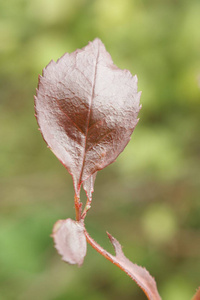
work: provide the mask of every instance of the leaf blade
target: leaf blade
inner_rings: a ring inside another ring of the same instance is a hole
[[[156,283],[154,279],[149,273],[146,269],[131,262],[124,254],[122,250],[122,247],[118,241],[111,235],[107,232],[107,234],[115,250],[116,255],[114,256],[111,255],[113,259],[115,264],[127,274],[131,279],[135,281],[138,285],[144,292],[148,298],[150,300],[161,300],[159,293],[158,294]]]
[[[82,182],[101,169],[112,163],[123,150],[129,141],[132,133],[138,121],[137,116],[140,109],[139,100],[141,95],[137,91],[137,77],[131,75],[129,71],[119,69],[114,65],[110,55],[106,50],[103,44],[99,39],[96,39],[85,47],[70,54],[67,53],[56,62],[52,61],[43,71],[43,76],[40,77],[37,93],[35,99],[35,110],[39,126],[45,141],[53,152],[67,169],[73,178],[75,191],[79,193]]]
[[[56,222],[53,228],[53,231],[52,236],[54,240],[55,247],[60,255],[62,256],[62,260],[70,264],[77,264],[81,266],[84,260],[85,254],[86,256],[87,246],[86,239],[84,233],[84,225],[82,222],[78,222],[69,218],[65,220],[60,220]]]

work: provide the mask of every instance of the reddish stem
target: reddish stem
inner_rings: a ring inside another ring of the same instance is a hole
[[[122,251],[121,256],[119,254],[119,250],[117,254],[117,252],[116,243],[113,242],[114,238],[107,232],[107,234],[109,238],[115,249],[116,255],[111,254],[103,248],[92,238],[84,227],[84,233],[87,241],[96,251],[123,271],[133,280],[137,283],[144,292],[148,299],[151,300],[162,300],[157,292],[156,293],[152,298],[151,294],[149,297],[149,292],[147,292],[146,288],[141,285],[140,283],[140,279],[139,277],[139,281],[135,278],[134,277],[130,271],[131,270],[128,270],[124,264],[124,255]],[[90,209],[91,205],[91,198],[90,200],[88,196],[86,202],[85,207],[82,214],[82,203],[80,200],[80,193],[77,195],[76,193],[74,199],[75,203],[76,219],[77,222],[82,222],[84,226],[84,220],[86,216],[88,210]],[[151,293],[151,288],[150,290],[150,295]]]
[[[89,234],[86,230],[85,228],[85,234],[87,242],[99,253],[107,259],[113,263],[118,265],[115,261],[115,260],[114,256],[113,256],[98,244]]]
[[[75,205],[76,219],[78,221],[82,220],[81,219],[81,212],[82,208],[81,210],[82,206],[82,202],[81,204],[80,199],[77,195],[76,193],[74,199]]]
[[[85,232],[86,239],[87,241],[94,249],[108,260],[114,264],[127,274],[132,280],[132,277],[130,275],[118,261],[116,257],[111,254],[99,245],[89,234],[85,228],[84,234]],[[108,233],[107,233],[109,238],[110,234]]]
[[[98,244],[88,233],[85,228],[84,234],[85,232],[86,239],[87,241],[94,249],[108,260],[114,264],[128,275],[131,279],[136,281],[136,282],[140,287],[143,291],[149,300],[155,299],[160,300],[161,300],[160,296],[158,295],[156,295],[154,299],[154,296],[153,298],[149,297],[149,295],[145,289],[140,285],[138,283],[131,275],[123,266],[118,260],[116,256],[114,256],[107,251]],[[107,232],[109,238],[111,237],[109,233]]]
[[[91,198],[90,200],[87,196],[87,199],[83,212],[81,216],[81,220],[82,218],[84,220],[88,211],[91,207]]]

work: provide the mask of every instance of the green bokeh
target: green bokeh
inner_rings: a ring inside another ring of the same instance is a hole
[[[92,208],[87,217],[86,224],[89,232],[102,246],[112,251],[105,233],[106,229],[122,243],[125,254],[133,261],[147,268],[156,279],[159,291],[164,300],[189,300],[200,283],[200,143],[199,138],[200,116],[200,0],[185,1],[131,0],[0,0],[0,300],[61,300],[146,299],[138,287],[124,274],[88,247],[88,254],[82,267],[70,266],[62,262],[53,247],[53,242],[50,236],[53,225],[58,219],[74,217],[73,188],[71,177],[60,163],[46,147],[37,128],[37,124],[34,117],[33,98],[37,84],[38,76],[51,59],[56,60],[66,52],[71,52],[84,46],[96,37],[101,38],[116,64],[121,68],[126,68],[138,76],[139,90],[142,90],[140,120],[129,144],[114,164],[99,173],[97,177]]]

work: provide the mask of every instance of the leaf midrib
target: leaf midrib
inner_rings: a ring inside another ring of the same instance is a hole
[[[94,98],[94,94],[96,82],[97,69],[99,56],[99,44],[98,47],[98,51],[96,57],[96,61],[95,65],[94,76],[92,86],[92,90],[91,97],[90,101],[88,114],[86,124],[86,131],[84,144],[84,148],[83,157],[82,166],[78,183],[79,187],[81,185],[82,177],[84,169],[85,164],[86,152],[87,140],[88,136],[89,126],[91,115],[92,106]]]

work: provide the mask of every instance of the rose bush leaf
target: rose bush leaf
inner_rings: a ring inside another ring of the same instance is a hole
[[[82,49],[77,50],[71,54],[67,53],[56,62],[51,61],[43,71],[43,76],[39,76],[39,82],[36,96],[35,97],[35,111],[39,126],[44,139],[49,147],[67,169],[73,178],[74,186],[76,194],[79,194],[82,183],[95,173],[113,162],[122,151],[129,141],[132,133],[138,121],[137,117],[140,109],[139,101],[141,95],[137,91],[137,76],[132,76],[128,70],[122,70],[114,65],[110,55],[106,50],[103,44],[98,38]],[[93,191],[93,187],[90,181],[90,187]],[[92,194],[89,190],[87,194]]]
[[[137,283],[145,293],[149,300],[161,300],[161,299],[157,290],[156,282],[146,269],[131,262],[124,254],[122,250],[122,246],[120,244],[113,236],[108,233],[107,234],[115,250],[116,255],[114,256],[110,255],[113,262]]]
[[[60,220],[55,223],[52,236],[54,240],[55,246],[55,247],[60,255],[61,255],[63,260],[71,264],[77,264],[80,266],[83,262],[87,249],[87,244],[84,232],[84,226],[83,222],[78,222],[69,218],[65,220]]]

